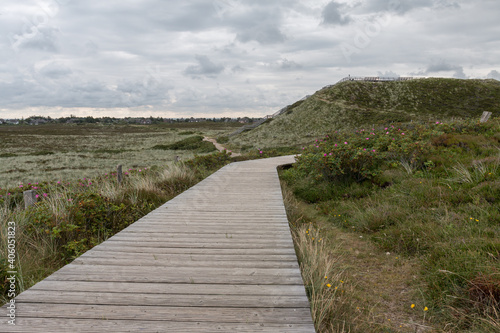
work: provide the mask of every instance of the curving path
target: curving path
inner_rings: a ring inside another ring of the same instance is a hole
[[[297,261],[285,211],[276,166],[295,162],[292,156],[234,163],[230,164],[136,222],[21,294],[16,299],[16,326],[8,326],[5,305],[1,312],[0,332],[263,332],[314,332],[309,306]]]

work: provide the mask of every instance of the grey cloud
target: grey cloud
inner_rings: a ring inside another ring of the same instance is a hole
[[[51,79],[57,79],[65,77],[71,74],[72,70],[69,68],[63,65],[53,62],[46,65],[39,70],[39,73],[44,76]]]
[[[303,66],[293,61],[287,60],[289,59],[283,58],[285,59],[281,59],[278,63],[279,68],[283,69],[284,70],[288,70],[299,69],[303,67]]]
[[[214,78],[224,70],[224,66],[216,64],[209,59],[207,55],[196,55],[195,57],[198,62],[198,65],[193,65],[186,68],[184,72],[185,75],[189,75],[193,77],[204,76]]]
[[[262,44],[269,44],[280,43],[284,42],[287,38],[281,31],[277,25],[272,23],[266,23],[251,27],[250,27],[242,31],[237,34],[237,39],[244,43],[251,41],[256,41]]]
[[[244,72],[245,70],[244,68],[239,65],[235,65],[237,66],[233,66],[231,69],[232,72],[236,73],[240,72]]]
[[[407,13],[415,9],[422,8],[442,9],[449,8],[453,8],[457,9],[461,7],[456,1],[450,0],[439,0],[435,1],[431,0],[370,0],[366,5],[366,9],[372,12],[393,12],[402,15]]]
[[[454,72],[453,77],[458,78],[464,79],[468,77],[465,74],[462,66],[454,65],[448,63],[442,60],[433,63],[428,66],[424,73],[427,74],[452,71]]]
[[[400,77],[400,75],[392,71],[385,71],[384,73],[380,71],[378,71],[377,74],[379,77]]]
[[[33,27],[32,32],[28,34],[18,35],[13,36],[12,45],[15,49],[22,49],[44,51],[52,53],[58,52],[57,40],[59,32],[57,28],[49,27]]]
[[[334,1],[329,2],[323,10],[322,14],[323,20],[322,24],[333,25],[345,25],[349,23],[352,19],[347,15],[342,15],[341,11],[342,5]]]
[[[493,70],[491,71],[487,74],[487,78],[491,78],[493,79],[500,80],[500,72],[497,71],[497,70]]]

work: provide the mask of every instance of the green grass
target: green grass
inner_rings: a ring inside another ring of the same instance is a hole
[[[398,82],[373,82],[347,81],[329,88],[321,89],[304,101],[300,101],[294,104],[282,115],[254,129],[231,138],[231,143],[238,146],[258,147],[295,146],[308,143],[312,140],[337,130],[361,128],[365,126],[370,128],[393,122],[441,121],[453,118],[479,117],[483,111],[499,112],[500,108],[500,82],[493,80],[467,80],[430,78]]]
[[[300,201],[309,204],[317,214],[313,220],[322,228],[356,236],[370,241],[379,251],[389,253],[407,261],[418,262],[414,283],[406,288],[412,292],[407,302],[418,299],[422,308],[426,306],[425,321],[446,332],[491,332],[499,330],[500,280],[500,185],[500,118],[494,118],[484,125],[474,120],[435,124],[395,124],[395,129],[387,124],[387,129],[343,131],[324,137],[305,149],[295,165],[282,173],[282,177]]]

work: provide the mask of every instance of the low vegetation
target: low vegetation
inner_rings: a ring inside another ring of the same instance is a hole
[[[211,142],[203,141],[203,136],[198,135],[196,136],[191,136],[182,140],[166,145],[156,145],[151,149],[162,150],[189,150],[194,151],[198,153],[208,153],[216,150],[215,146]]]
[[[182,160],[193,158],[195,154],[202,154],[213,151],[213,145],[205,142],[194,149],[174,150],[157,150],[151,148],[158,145],[171,145],[184,139],[194,133],[211,137],[215,137],[229,133],[242,124],[227,122],[202,122],[198,123],[166,123],[147,125],[87,124],[45,124],[36,126],[22,125],[0,125],[0,188],[6,188],[29,182],[57,181],[62,179],[93,178],[99,176],[106,170],[114,169],[119,164],[136,169],[172,163],[176,160],[176,156]]]
[[[299,239],[321,240],[327,248],[322,250],[328,256],[337,258],[339,253],[350,258],[347,262],[337,261],[345,280],[357,281],[350,300],[331,301],[333,308],[340,304],[353,304],[341,323],[335,314],[322,316],[316,327],[330,327],[323,332],[358,332],[391,330],[404,332],[422,330],[452,332],[491,332],[499,330],[500,314],[500,209],[500,118],[495,118],[484,124],[476,120],[419,124],[395,124],[335,132],[318,140],[304,149],[293,168],[282,172],[282,178],[300,202],[298,214],[303,216],[308,232],[304,236],[304,227],[299,227]],[[369,280],[362,273],[369,264],[359,260],[359,256],[369,256],[379,267],[387,267],[391,274],[373,267]],[[357,255],[347,249],[339,252],[338,237],[351,248],[357,248]],[[385,322],[380,320],[382,314],[374,309],[385,303],[386,310]],[[382,300],[368,295],[369,290],[380,293]],[[380,275],[390,277],[388,283],[379,280]],[[312,300],[318,296],[310,292]],[[361,253],[364,247],[370,253]],[[357,244],[360,240],[368,245]]]

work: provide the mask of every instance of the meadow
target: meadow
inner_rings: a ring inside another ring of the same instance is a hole
[[[0,188],[6,188],[22,184],[50,181],[60,181],[66,179],[91,178],[116,170],[116,166],[120,164],[126,169],[136,169],[158,165],[164,165],[174,162],[177,155],[182,161],[202,152],[191,149],[181,150],[161,150],[153,148],[158,145],[168,145],[194,135],[198,135],[215,137],[229,132],[241,125],[237,123],[207,123],[183,123],[147,125],[55,124],[32,126],[27,125],[7,126],[0,126]]]

